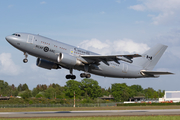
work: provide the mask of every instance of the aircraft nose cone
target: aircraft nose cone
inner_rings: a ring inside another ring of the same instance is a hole
[[[12,36],[6,36],[5,38],[10,44],[13,40]]]
[[[10,38],[11,37],[7,36],[4,38],[8,41]]]

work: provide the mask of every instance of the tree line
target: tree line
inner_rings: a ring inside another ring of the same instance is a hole
[[[115,83],[111,85],[108,89],[102,88],[96,80],[90,79],[84,79],[79,82],[79,81],[72,80],[68,80],[64,86],[60,86],[59,84],[55,84],[55,83],[49,85],[43,84],[39,84],[34,88],[31,90],[29,90],[28,86],[25,82],[25,84],[19,84],[16,88],[14,84],[10,85],[2,80],[0,80],[0,96],[20,96],[24,99],[35,97],[33,98],[39,98],[58,99],[73,99],[74,95],[74,90],[75,92],[76,99],[95,99],[99,97],[112,95],[114,97],[114,101],[120,102],[121,101],[127,101],[130,97],[139,96],[145,96],[145,98],[156,98],[163,97],[165,91],[159,90],[157,91],[152,88],[148,88],[144,89],[139,85],[133,85],[129,86],[125,83]]]

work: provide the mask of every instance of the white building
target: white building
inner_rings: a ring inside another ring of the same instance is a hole
[[[180,102],[180,91],[165,91],[164,100],[165,101],[171,101],[176,102]]]

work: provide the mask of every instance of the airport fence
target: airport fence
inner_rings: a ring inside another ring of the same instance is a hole
[[[74,104],[0,104],[0,108],[19,108],[34,107],[73,107],[74,105]],[[98,107],[113,106],[117,106],[117,104],[123,104],[120,102],[116,102],[112,103],[92,103],[80,104],[76,104],[75,103],[75,107]]]

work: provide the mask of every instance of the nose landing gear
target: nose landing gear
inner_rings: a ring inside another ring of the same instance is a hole
[[[28,62],[28,59],[23,59],[23,62],[26,63]]]
[[[27,60],[28,54],[25,52],[24,51],[25,59],[23,59],[23,62],[26,63],[28,62],[28,58]]]

